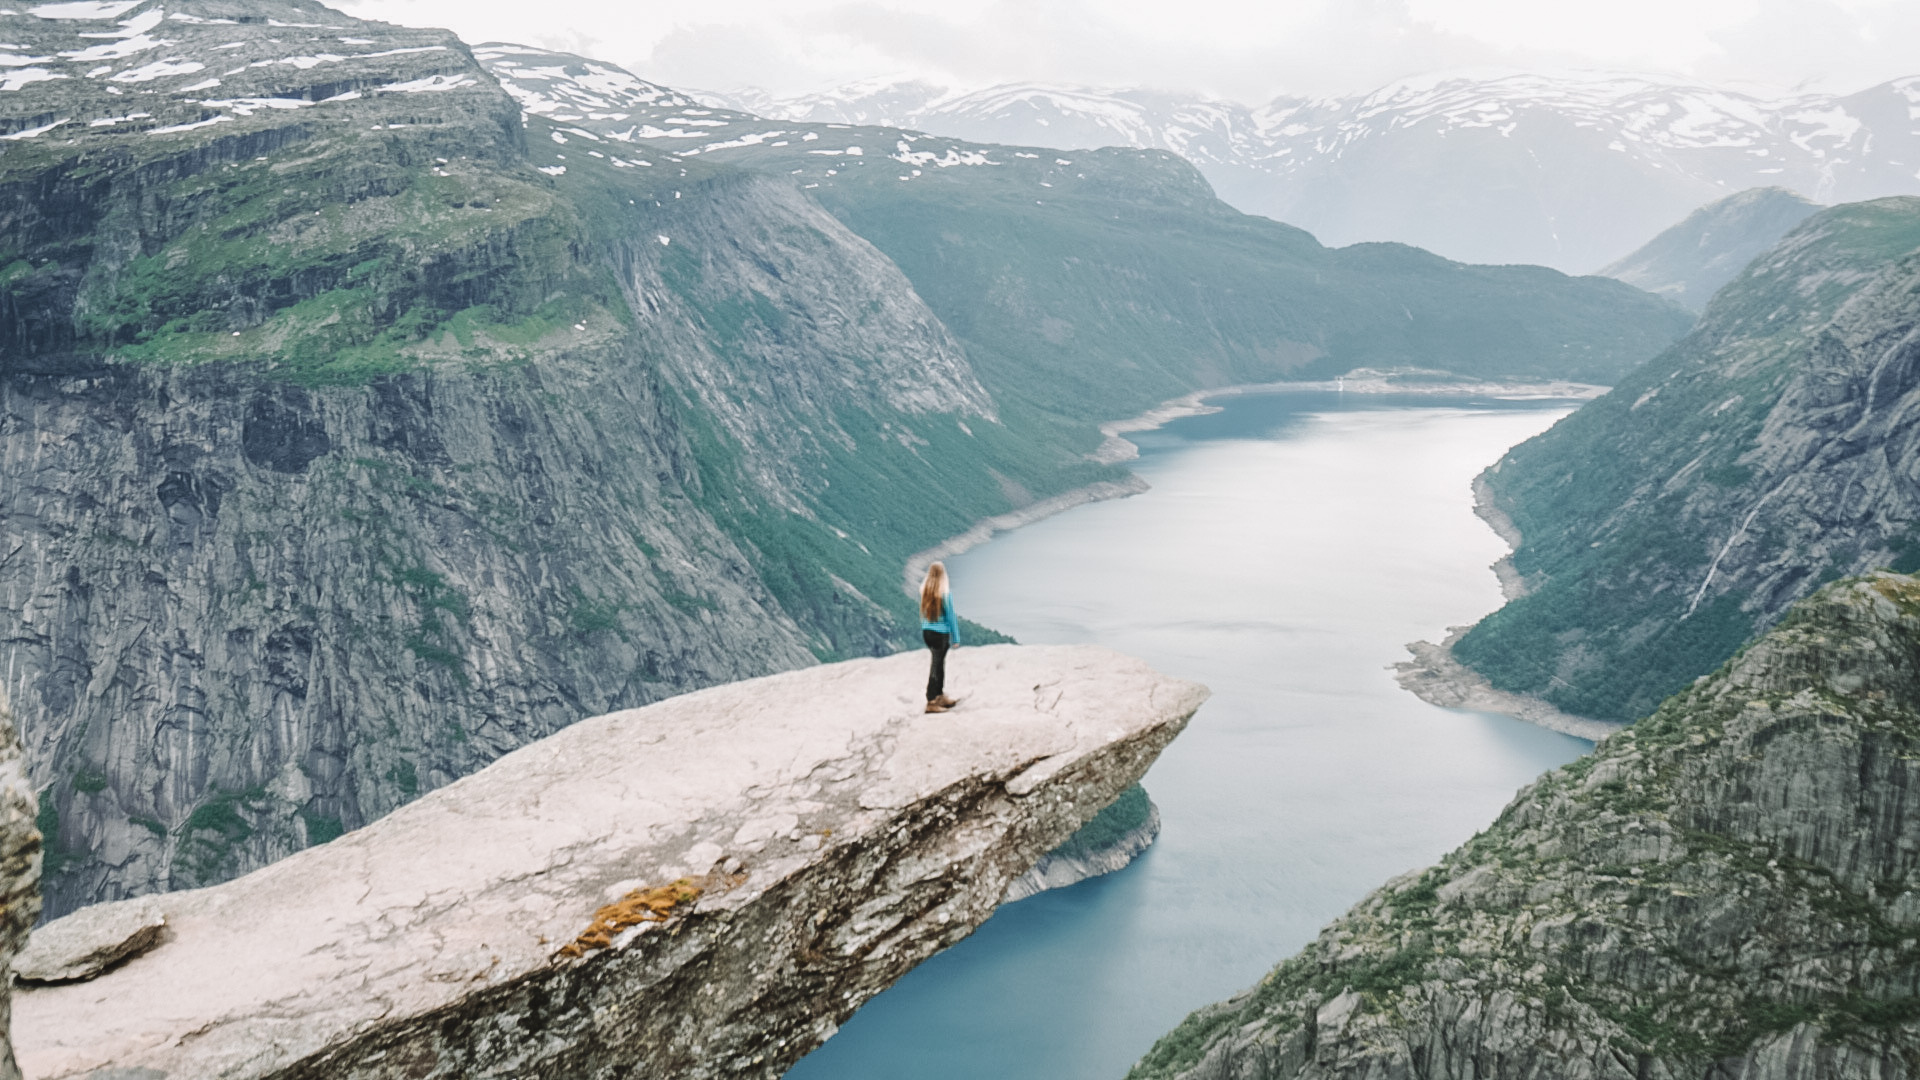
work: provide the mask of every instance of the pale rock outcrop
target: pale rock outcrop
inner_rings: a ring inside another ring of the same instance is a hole
[[[716,688],[584,721],[436,791],[364,828],[223,885],[159,896],[168,939],[87,982],[21,989],[21,1061],[34,1080],[95,1075],[104,1068],[153,1080],[323,1077],[774,1077],[834,1031],[860,1003],[988,917],[1012,881],[1137,779],[1205,698],[1206,690],[1100,648],[987,646],[957,656],[952,676],[968,689],[963,709],[930,717],[916,700],[924,659],[916,654],[822,666]],[[610,946],[564,954],[596,920],[614,920]],[[623,927],[613,901],[631,913],[651,897],[668,916]]]
[[[25,762],[4,691],[0,689],[0,1080],[20,1080],[10,1041],[10,965],[39,915],[41,906],[38,885],[41,866],[41,837],[36,825],[36,802],[26,774]]]
[[[57,920],[33,933],[13,963],[14,975],[24,982],[55,983],[93,978],[119,962],[149,950],[163,941],[167,920],[159,904],[151,898],[139,898],[122,902],[94,905]]]

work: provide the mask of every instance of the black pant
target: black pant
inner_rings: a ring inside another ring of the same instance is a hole
[[[923,639],[931,654],[930,674],[927,685],[927,700],[931,701],[943,695],[946,656],[950,646],[949,635],[943,632],[923,629]]]

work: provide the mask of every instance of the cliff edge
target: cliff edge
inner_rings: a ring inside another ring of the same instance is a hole
[[[225,884],[134,901],[158,906],[168,928],[156,946],[87,981],[25,987],[16,995],[21,1066],[35,1080],[86,1076],[100,1069],[160,1078],[622,1076],[775,1078],[872,996],[932,952],[957,942],[989,915],[1012,881],[1135,782],[1206,697],[1206,690],[1100,648],[985,646],[956,656],[952,675],[967,695],[960,711],[928,717],[916,697],[925,659],[915,653],[822,666],[716,688],[577,723],[350,834]]]
[[[1129,1073],[1133,1080],[1241,1080],[1456,1077],[1577,1080],[1891,1080],[1920,1072],[1920,579],[1881,572],[1833,584],[1796,606],[1776,629],[1638,723],[1521,792],[1495,823],[1434,867],[1393,880],[1328,927],[1315,942],[1239,997],[1196,1013],[1166,1037]]]

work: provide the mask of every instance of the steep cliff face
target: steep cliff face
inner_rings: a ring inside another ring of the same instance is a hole
[[[1885,572],[1823,589],[1717,674],[1666,702],[1656,713],[1521,792],[1496,823],[1432,868],[1393,881],[1326,929],[1317,941],[1241,996],[1192,1016],[1134,1068],[1131,1077],[1254,1080],[1288,1077],[1736,1078],[1762,1080],[1908,1077],[1920,1069],[1920,580]]]
[[[1765,187],[1740,192],[1700,208],[1629,255],[1603,268],[1599,273],[1673,299],[1692,310],[1701,310],[1715,293],[1734,279],[1749,262],[1775,245],[1786,233],[1820,209],[1819,205],[1784,187]]]
[[[1806,221],[1714,298],[1697,329],[1669,352],[1633,372],[1607,394],[1511,452],[1483,475],[1494,509],[1508,515],[1522,538],[1512,562],[1529,590],[1464,635],[1454,653],[1502,689],[1538,694],[1571,714],[1630,721],[1690,680],[1714,668],[1744,641],[1826,580],[1877,567],[1920,568],[1920,460],[1912,418],[1920,402],[1920,199],[1901,198],[1835,207]]]
[[[872,996],[926,956],[962,938],[994,910],[1011,881],[1137,779],[1205,698],[1207,691],[1100,648],[990,646],[965,653],[968,700],[960,713],[929,717],[915,694],[925,661],[914,655],[845,662],[734,684],[583,722],[431,794],[360,831],[224,885],[126,902],[162,911],[168,938],[88,982],[24,988],[19,995],[21,1062],[34,1080],[103,1075],[180,1078],[776,1077]]]
[[[11,1035],[12,965],[40,912],[41,902],[38,888],[41,865],[41,838],[36,825],[36,803],[27,776],[26,764],[4,692],[0,692],[0,1080],[19,1080],[21,1074],[14,1056]]]
[[[583,716],[831,657],[892,649],[892,577],[817,508],[830,474],[877,431],[989,421],[994,408],[950,337],[889,262],[789,185],[735,172],[646,166],[643,153],[554,176],[526,162],[519,113],[451,37],[357,22],[316,6],[263,9],[144,5],[118,21],[29,20],[27,39],[50,58],[93,33],[166,32],[172,85],[204,81],[184,55],[230,63],[223,104],[127,82],[146,116],[96,128],[87,112],[120,108],[114,79],[49,78],[25,87],[75,124],[7,145],[0,204],[15,251],[0,302],[0,505],[4,505],[5,687],[19,705],[48,834],[49,909],[221,880],[352,828]],[[771,332],[741,313],[775,312]]]

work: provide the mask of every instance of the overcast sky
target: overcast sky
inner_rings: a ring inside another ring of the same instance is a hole
[[[718,90],[754,85],[785,97],[869,78],[910,78],[967,87],[1028,80],[1200,92],[1256,104],[1283,93],[1338,94],[1364,91],[1400,77],[1462,67],[1621,68],[1675,72],[1711,81],[1848,91],[1920,71],[1920,0],[1127,0],[538,0],[333,0],[354,15],[400,23],[450,27],[470,42],[505,40],[573,51],[619,63],[650,79],[677,87]]]

